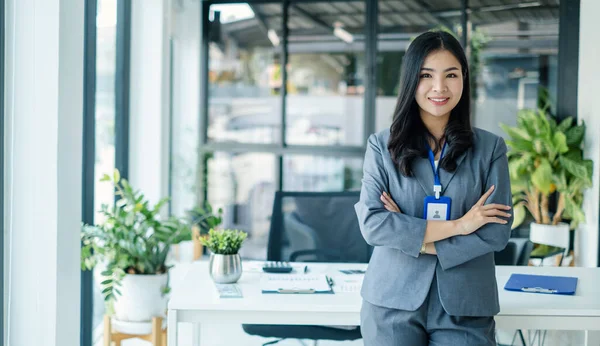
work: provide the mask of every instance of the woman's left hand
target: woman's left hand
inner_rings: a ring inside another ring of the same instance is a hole
[[[384,191],[381,196],[380,198],[381,200],[384,204],[385,209],[391,212],[396,212],[401,213],[401,211],[397,205],[393,200],[391,196]]]

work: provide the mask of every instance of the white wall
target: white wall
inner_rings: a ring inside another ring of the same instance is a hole
[[[585,157],[594,160],[593,187],[584,194],[584,211],[586,215],[586,223],[577,228],[575,246],[576,262],[577,266],[593,267],[597,266],[598,257],[599,215],[600,206],[599,202],[600,192],[600,136],[600,107],[597,102],[600,76],[600,67],[597,58],[600,54],[600,29],[597,23],[600,10],[600,1],[594,0],[581,0],[580,17],[580,38],[578,92],[578,119],[585,122],[587,126],[584,148]]]
[[[82,111],[83,67],[83,32],[84,2],[77,0],[8,0],[6,11],[7,21],[6,60],[6,189],[5,210],[7,229],[8,308],[7,345],[12,346],[28,345],[69,346],[79,345],[80,296],[80,251],[79,234],[81,215]]]
[[[168,37],[169,33],[170,1],[166,0],[134,0],[132,4],[131,47],[130,104],[130,127],[129,180],[136,189],[140,189],[152,203],[156,203],[161,198],[167,196],[168,184],[169,145],[168,134],[169,92],[169,44]]]

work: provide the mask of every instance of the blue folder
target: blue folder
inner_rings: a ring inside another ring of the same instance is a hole
[[[567,295],[573,295],[575,294],[578,278],[574,277],[551,276],[518,274],[512,274],[504,288],[507,290],[534,293],[556,294]]]

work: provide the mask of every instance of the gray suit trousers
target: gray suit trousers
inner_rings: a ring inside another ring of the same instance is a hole
[[[424,303],[415,311],[406,311],[374,305],[363,299],[361,314],[361,331],[365,346],[455,346],[496,345],[495,338],[495,324],[493,316],[487,317],[462,317],[448,315],[444,309],[439,297],[437,280],[435,276]]]

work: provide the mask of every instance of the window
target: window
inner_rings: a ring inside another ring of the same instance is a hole
[[[304,155],[290,155],[284,157],[283,166],[283,191],[344,191],[360,189],[362,176],[362,158],[346,158],[326,156]]]
[[[278,51],[268,37],[281,37],[281,21],[265,19],[265,26],[270,33],[265,33],[257,26],[251,6],[244,4],[227,4],[225,5],[211,5],[209,15],[212,20],[210,27],[209,58],[209,66],[208,81],[209,85],[208,126],[208,140],[218,142],[273,143],[280,142],[281,124],[281,64]],[[263,16],[281,16],[281,4],[261,5]]]
[[[97,7],[96,70],[96,106],[95,115],[96,121],[95,132],[95,143],[94,196],[94,223],[103,223],[103,216],[98,212],[103,204],[113,205],[114,201],[114,192],[112,186],[105,182],[99,182],[100,177],[104,174],[112,174],[115,167],[115,89],[117,17],[117,0],[98,0]],[[97,266],[93,272],[94,279],[93,292],[94,305],[93,328],[101,333],[104,311],[104,302],[101,291],[100,284],[102,280],[100,274],[103,270],[101,266]]]
[[[171,182],[173,189],[173,214],[182,215],[197,203],[206,200],[215,208],[223,207],[224,211],[222,227],[237,228],[248,232],[249,236],[241,254],[248,258],[265,258],[274,192],[281,189],[299,191],[342,191],[360,188],[365,130],[365,77],[366,61],[364,47],[365,1],[336,2],[322,1],[309,3],[291,2],[286,10],[288,22],[284,23],[284,3],[253,3],[221,4],[217,1],[203,6],[207,42],[201,42],[198,35],[193,41],[186,19],[201,11],[188,5],[178,16],[179,25],[173,37],[173,145]],[[201,75],[202,68],[207,72],[206,81],[194,81],[195,75]],[[200,87],[204,82],[208,86],[206,100],[202,100]],[[198,51],[207,56],[209,61],[202,62]],[[195,70],[195,61],[201,61],[198,74]],[[338,11],[344,11],[347,15],[337,16]],[[284,35],[287,26],[287,45]]]
[[[518,111],[525,108],[536,108],[539,102],[549,102],[554,113],[556,109],[558,64],[558,38],[559,16],[558,1],[554,1],[555,6],[549,6],[543,10],[534,7],[527,11],[522,10],[502,11],[496,13],[506,20],[484,21],[485,17],[481,14],[476,14],[474,21],[477,25],[475,39],[485,42],[479,54],[480,55],[474,107],[474,125],[504,136],[499,123],[515,126]]]
[[[331,53],[313,53],[291,54],[289,62],[287,109],[287,126],[286,139],[288,144],[321,145],[350,145],[361,146],[363,140],[364,88],[364,54],[351,52]]]
[[[231,228],[238,229],[248,232],[248,237],[240,254],[246,258],[266,259],[266,250],[273,198],[276,187],[275,179],[277,163],[276,165],[276,155],[264,153],[238,153],[217,152],[206,155],[207,199],[214,208],[224,208],[222,228]]]

